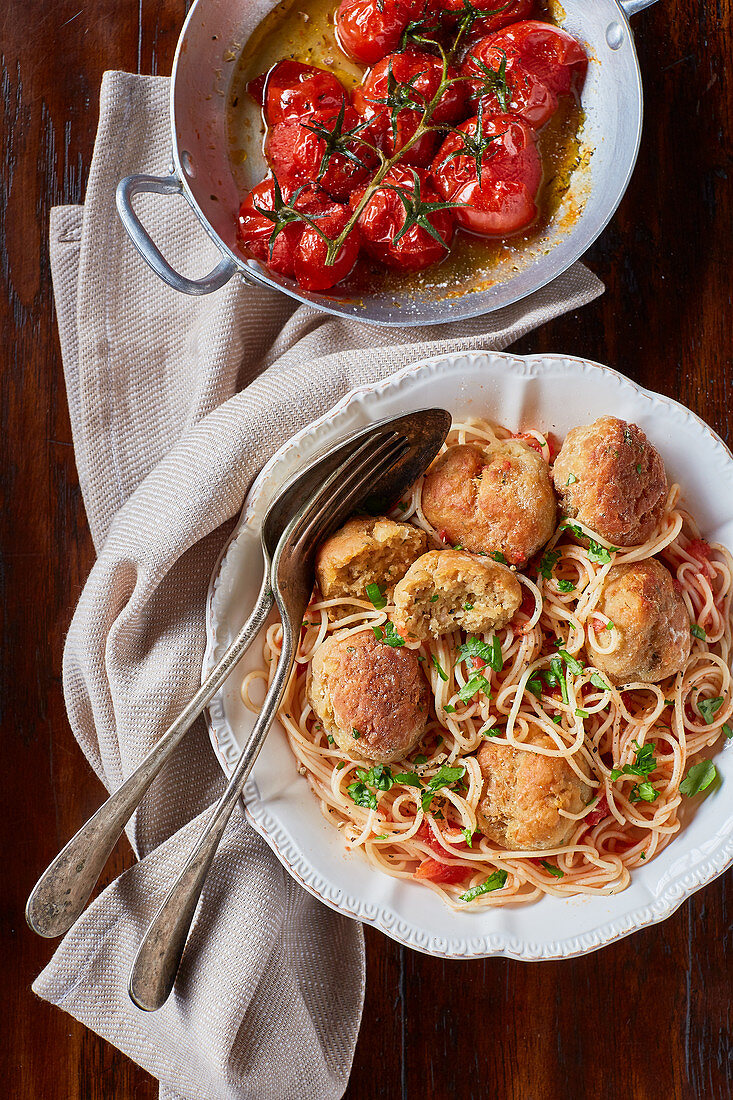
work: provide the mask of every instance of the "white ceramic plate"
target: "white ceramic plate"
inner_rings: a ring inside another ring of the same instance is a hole
[[[477,958],[496,954],[527,960],[567,957],[589,952],[670,915],[694,891],[724,871],[733,861],[733,741],[715,756],[723,782],[698,800],[682,832],[656,859],[634,871],[630,887],[609,897],[550,898],[520,907],[457,913],[447,908],[434,893],[415,883],[395,880],[371,868],[361,853],[346,853],[339,833],[325,821],[306,780],[299,776],[282,727],[275,723],[244,792],[248,817],[294,878],[333,909],[374,925],[404,945],[441,957]],[[459,415],[484,415],[515,430],[533,426],[564,436],[570,428],[609,413],[639,424],[662,453],[670,479],[679,480],[706,537],[733,548],[733,457],[719,437],[692,412],[670,399],[640,388],[613,370],[578,358],[477,353],[427,360],[405,369],[375,387],[355,390],[328,413],[290,440],[265,466],[251,490],[242,519],[212,579],[209,597],[204,675],[237,633],[256,597],[262,573],[258,531],[267,506],[279,487],[315,452],[375,420],[423,407],[442,406]],[[231,774],[244,733],[254,722],[239,696],[240,673],[261,663],[256,642],[210,707],[209,720],[213,744],[226,774]]]

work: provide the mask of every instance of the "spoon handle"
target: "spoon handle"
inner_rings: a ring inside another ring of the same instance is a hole
[[[138,767],[105,802],[67,844],[40,877],[29,897],[26,908],[26,918],[31,928],[44,937],[63,935],[79,917],[112,850],[132,814],[173,750],[177,746],[205,706],[226,679],[261,629],[273,605],[268,566],[254,609],[230,646],[185,708],[154,745]]]
[[[283,644],[275,674],[264,700],[261,711],[241,753],[239,760],[226,789],[178,878],[167,895],[141,943],[130,974],[129,993],[134,1003],[143,1010],[154,1011],[162,1007],[172,990],[193,917],[207,874],[232,811],[239,798],[282,699],[295,658],[295,636],[287,620],[283,625]]]

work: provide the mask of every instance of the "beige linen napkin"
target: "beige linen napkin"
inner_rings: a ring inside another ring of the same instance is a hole
[[[171,291],[149,271],[125,236],[114,207],[114,190],[119,179],[134,172],[166,174],[170,145],[166,80],[110,72],[103,79],[100,122],[84,207],[57,207],[51,220],[51,263],[77,464],[97,558],[70,628],[64,659],[64,687],[71,726],[91,765],[110,790],[127,777],[199,683],[204,637],[204,605],[209,576],[253,477],[279,444],[358,384],[384,378],[411,361],[455,349],[502,348],[541,323],[600,295],[603,285],[580,264],[521,304],[480,319],[423,330],[379,329],[336,319],[235,278],[217,294],[192,299]],[[174,994],[160,1012],[146,1015],[131,1004],[125,986],[139,940],[203,825],[207,808],[224,787],[203,721],[199,721],[151,789],[127,830],[139,862],[99,896],[62,943],[33,989],[102,1035],[161,1080],[161,1094],[194,1100],[316,1100],[341,1097],[346,1086],[361,1014],[365,982],[361,927],[331,912],[295,885],[268,848],[236,811],[207,882]],[[199,276],[217,260],[215,249],[183,202],[147,197],[140,200],[142,215],[175,268]]]

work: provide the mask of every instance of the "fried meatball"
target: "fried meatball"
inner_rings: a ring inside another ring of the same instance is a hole
[[[639,426],[605,415],[590,425],[574,428],[567,435],[554,465],[553,479],[560,498],[561,509],[568,516],[579,519],[612,544],[622,547],[637,545],[649,539],[660,523],[667,494],[667,478],[661,457]]]
[[[452,446],[438,458],[426,475],[422,492],[422,510],[429,522],[447,541],[473,552],[502,553],[510,564],[524,564],[551,536],[555,527],[556,505],[547,465],[539,454],[522,441],[512,439],[485,446],[470,444]]]
[[[353,758],[385,763],[405,756],[416,744],[425,730],[429,715],[429,689],[415,652],[405,648],[393,648],[376,640],[373,634],[364,632],[344,637],[331,637],[324,641],[313,656],[308,681],[308,697],[315,713],[341,749]]]
[[[579,815],[591,798],[591,789],[583,783],[563,758],[546,756],[485,741],[476,756],[484,779],[484,788],[477,810],[477,821],[480,829],[488,838],[510,850],[545,850],[560,847],[568,841],[578,823],[560,815],[559,810]],[[548,736],[540,735],[534,743],[539,747],[553,748],[554,744]]]
[[[591,649],[590,654],[594,664],[617,685],[636,681],[655,683],[679,671],[685,666],[691,650],[691,637],[689,616],[682,596],[676,591],[671,574],[660,562],[653,558],[642,561],[617,565],[609,570],[596,608],[614,624],[619,637],[618,646],[606,655]]]
[[[395,583],[403,577],[411,564],[425,551],[427,543],[425,532],[410,524],[394,522],[386,517],[354,517],[320,546],[316,560],[316,577],[321,594],[327,599],[346,597],[366,598],[366,585],[376,582],[391,599]]]
[[[426,552],[413,563],[394,591],[395,623],[398,633],[425,640],[430,634],[436,637],[458,627],[472,633],[481,633],[504,626],[512,617],[522,601],[521,586],[512,571],[488,558],[475,556],[466,552],[446,549]]]

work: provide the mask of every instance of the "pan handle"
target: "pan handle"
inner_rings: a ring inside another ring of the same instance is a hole
[[[204,295],[220,289],[232,276],[237,269],[236,264],[225,255],[209,274],[198,280],[190,279],[177,272],[164,257],[145,229],[133,208],[132,201],[135,195],[148,192],[166,195],[183,194],[182,182],[174,175],[162,178],[143,175],[133,175],[120,181],[116,191],[116,206],[125,229],[136,249],[157,275],[171,288],[190,295]]]
[[[620,6],[628,18],[634,15],[655,3],[657,0],[618,0]]]

